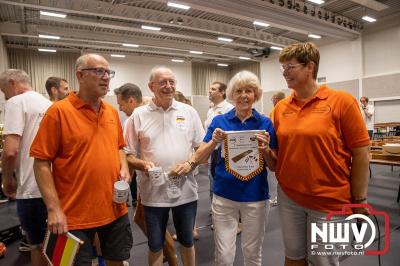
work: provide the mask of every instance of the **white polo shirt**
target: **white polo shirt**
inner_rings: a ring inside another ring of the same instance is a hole
[[[173,100],[172,105],[165,111],[152,102],[148,105],[136,108],[134,112],[130,118],[126,128],[125,139],[130,151],[141,159],[152,162],[157,166],[161,166],[165,172],[169,172],[170,168],[179,163],[183,163],[188,160],[193,152],[193,149],[201,144],[205,133],[199,116],[195,109],[191,106]],[[197,190],[198,186],[192,172],[186,177],[183,177],[180,183],[182,193],[180,197],[175,199],[168,198],[166,190],[167,185],[156,186],[152,186],[149,178],[141,171],[137,171],[138,175],[137,179],[141,198],[143,205],[157,207],[171,207],[180,205],[194,201],[198,199]]]
[[[224,100],[218,104],[217,105],[210,108],[207,113],[207,117],[204,123],[205,127],[206,131],[207,130],[212,121],[215,116],[229,112],[234,106],[225,100]]]

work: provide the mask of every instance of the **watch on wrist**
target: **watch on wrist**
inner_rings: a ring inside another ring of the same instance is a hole
[[[198,164],[196,162],[189,160],[191,161],[187,161],[187,162],[190,166],[190,170],[193,171],[196,167]]]

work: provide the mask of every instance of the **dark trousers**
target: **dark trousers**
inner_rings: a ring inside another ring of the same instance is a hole
[[[136,172],[134,171],[132,175],[132,180],[130,184],[130,189],[132,198],[132,202],[138,201],[137,200],[137,187]]]

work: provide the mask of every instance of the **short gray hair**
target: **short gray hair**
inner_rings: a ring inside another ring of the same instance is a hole
[[[30,77],[24,70],[18,69],[8,69],[0,74],[0,87],[3,87],[12,79],[20,83],[27,84],[31,85]]]
[[[77,70],[83,68],[87,66],[87,62],[88,58],[93,57],[100,57],[104,59],[105,59],[104,57],[98,54],[93,53],[89,53],[87,54],[81,55],[76,61],[75,66],[75,70]]]
[[[239,72],[233,76],[231,80],[229,81],[227,89],[227,96],[228,100],[232,101],[234,92],[238,89],[250,86],[255,89],[254,90],[255,96],[255,101],[257,101],[261,98],[262,94],[262,91],[259,79],[258,78],[255,74],[249,71],[244,70]]]
[[[174,76],[175,79],[175,76],[173,72],[170,68],[166,67],[167,66],[159,65],[161,66],[157,66],[153,68],[152,69],[150,73],[149,82],[153,82],[154,79],[157,73],[161,70],[165,70],[171,72]]]

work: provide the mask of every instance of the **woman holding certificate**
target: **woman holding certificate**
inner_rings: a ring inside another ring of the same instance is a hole
[[[254,103],[261,98],[262,92],[258,78],[252,73],[245,70],[236,74],[228,84],[227,97],[236,107],[227,113],[217,116],[212,120],[202,144],[189,161],[181,165],[176,174],[182,175],[194,168],[199,162],[206,161],[215,148],[218,147],[218,156],[214,186],[214,194],[212,202],[212,207],[215,242],[215,265],[233,265],[236,248],[236,232],[240,216],[242,225],[241,245],[244,258],[244,265],[262,265],[261,251],[269,208],[269,192],[267,178],[267,167],[273,171],[275,158],[276,139],[272,123],[269,118],[262,115],[252,108]]]
[[[369,136],[355,98],[346,92],[333,90],[324,85],[317,85],[316,80],[320,58],[318,49],[311,43],[298,43],[285,47],[280,53],[279,60],[281,64],[281,70],[289,88],[293,90],[292,95],[281,101],[274,108],[274,124],[278,140],[278,158],[276,168],[276,175],[279,183],[278,190],[278,207],[280,216],[285,248],[285,266],[297,265],[301,266],[312,265],[339,265],[339,257],[337,253],[344,249],[336,245],[326,245],[331,247],[332,255],[318,256],[319,251],[326,254],[325,246],[313,242],[312,223],[320,227],[326,224],[326,217],[327,213],[340,210],[348,204],[357,203],[367,203],[366,199],[368,183],[368,156]],[[355,208],[354,213],[365,213],[367,209],[361,208]],[[338,216],[337,220],[345,218]]]

